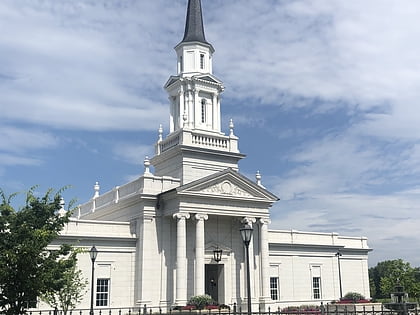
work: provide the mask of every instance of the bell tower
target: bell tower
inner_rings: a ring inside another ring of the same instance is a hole
[[[233,122],[229,124],[230,131],[228,136],[221,132],[221,121],[220,96],[224,89],[222,82],[214,76],[212,67],[214,47],[205,39],[201,0],[188,0],[185,29],[183,39],[175,48],[177,59],[177,74],[170,77],[164,86],[169,96],[170,108],[169,135],[163,140],[163,131],[159,130],[159,139],[156,145],[156,156],[150,161],[155,169],[155,174],[161,176],[169,176],[180,178],[183,184],[214,173],[229,167],[238,170],[238,160],[244,157],[238,150],[238,139],[233,132]]]
[[[190,0],[188,3],[185,30],[183,39],[175,48],[177,56],[177,76],[172,76],[164,86],[169,95],[170,105],[170,133],[182,128],[196,129],[220,133],[221,129],[220,108],[220,95],[224,89],[221,81],[212,75],[212,57],[215,50],[211,44],[206,41],[204,31],[201,4],[201,0]]]

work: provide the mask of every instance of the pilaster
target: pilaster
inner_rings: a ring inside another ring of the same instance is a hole
[[[261,283],[260,302],[265,306],[269,299],[269,285],[270,287],[269,278],[269,254],[268,231],[268,225],[270,222],[270,220],[265,218],[259,218],[260,228],[260,238],[261,260]]]
[[[195,253],[196,257],[195,264],[195,295],[203,295],[205,292],[205,271],[204,267],[205,261],[205,225],[204,221],[208,219],[208,215],[202,214],[195,214],[196,224],[196,238]]]
[[[175,305],[185,305],[187,302],[187,268],[186,245],[186,220],[190,218],[190,213],[177,213],[173,215],[173,218],[177,219],[177,233],[176,268],[176,280]]]

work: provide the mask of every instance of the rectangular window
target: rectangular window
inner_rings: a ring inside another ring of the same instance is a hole
[[[316,299],[320,299],[321,297],[321,278],[319,277],[314,277],[312,278],[313,294],[313,298]]]
[[[205,123],[206,121],[206,101],[207,100],[203,99],[201,101],[201,123]]]
[[[279,295],[278,288],[279,281],[278,277],[270,277],[270,295],[272,300],[277,300],[279,299]]]
[[[110,279],[97,279],[96,296],[96,306],[108,306],[109,304],[109,287]]]
[[[205,63],[204,64],[204,59],[205,55],[204,54],[200,54],[200,69],[204,69]]]

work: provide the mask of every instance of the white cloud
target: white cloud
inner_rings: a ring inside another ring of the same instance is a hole
[[[312,194],[308,198],[281,201],[272,209],[273,228],[307,230],[329,232],[337,232],[341,235],[362,236],[368,236],[369,245],[374,249],[371,255],[370,265],[382,260],[400,258],[407,259],[415,265],[420,265],[420,259],[407,249],[418,246],[420,242],[420,237],[417,232],[420,219],[417,214],[419,210],[420,199],[419,190],[415,191],[406,191],[383,195],[343,194]]]
[[[23,165],[27,166],[32,165],[38,165],[42,163],[42,161],[38,159],[34,158],[30,158],[25,156],[21,156],[9,154],[0,153],[0,165],[6,166],[17,165]]]
[[[50,133],[38,130],[17,128],[12,126],[6,126],[4,125],[0,127],[0,151],[15,152],[21,153],[32,149],[52,148],[58,144],[58,139]]]
[[[137,145],[130,143],[132,142],[127,142],[123,143],[119,142],[119,143],[115,144],[113,150],[114,153],[117,158],[136,165],[142,164],[146,156],[152,157],[153,152],[153,147],[150,145]]]

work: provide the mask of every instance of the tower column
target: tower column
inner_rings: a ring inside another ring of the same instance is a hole
[[[271,221],[268,219],[262,218],[259,219],[260,227],[260,238],[261,260],[261,284],[262,288],[260,297],[260,301],[263,302],[268,301],[269,295],[269,285],[270,287],[269,278],[269,255],[268,232],[268,225]]]
[[[189,87],[187,94],[188,99],[187,103],[188,109],[188,125],[192,128],[194,128],[194,124],[193,126],[194,120],[194,114],[195,116],[194,109],[194,96],[193,91]]]
[[[184,119],[188,117],[187,115],[187,110],[185,106],[185,100],[184,89],[182,85],[181,85],[179,90],[178,93],[179,102],[180,116],[180,124],[181,128],[183,128],[185,123],[187,123],[188,122]],[[185,116],[187,117],[184,117]]]
[[[219,130],[218,129],[219,124],[218,117],[219,117],[218,112],[217,95],[215,94],[213,94],[212,105],[212,112],[213,110],[212,117],[213,115],[212,123],[212,127],[214,130],[221,131]]]
[[[185,305],[187,302],[187,269],[186,246],[186,219],[190,218],[190,213],[177,213],[172,216],[177,220],[177,236],[176,243],[177,241],[176,262],[176,283],[175,304],[180,305]]]
[[[205,271],[204,266],[205,262],[204,258],[205,252],[205,226],[204,221],[208,219],[208,215],[202,214],[195,214],[196,224],[196,239],[195,252],[196,256],[195,263],[195,295],[203,295],[205,292]]]
[[[194,128],[197,128],[201,119],[201,106],[198,106],[198,104],[200,104],[198,97],[198,90],[194,88],[193,91],[192,95],[193,97],[193,107],[195,108],[194,119]]]

